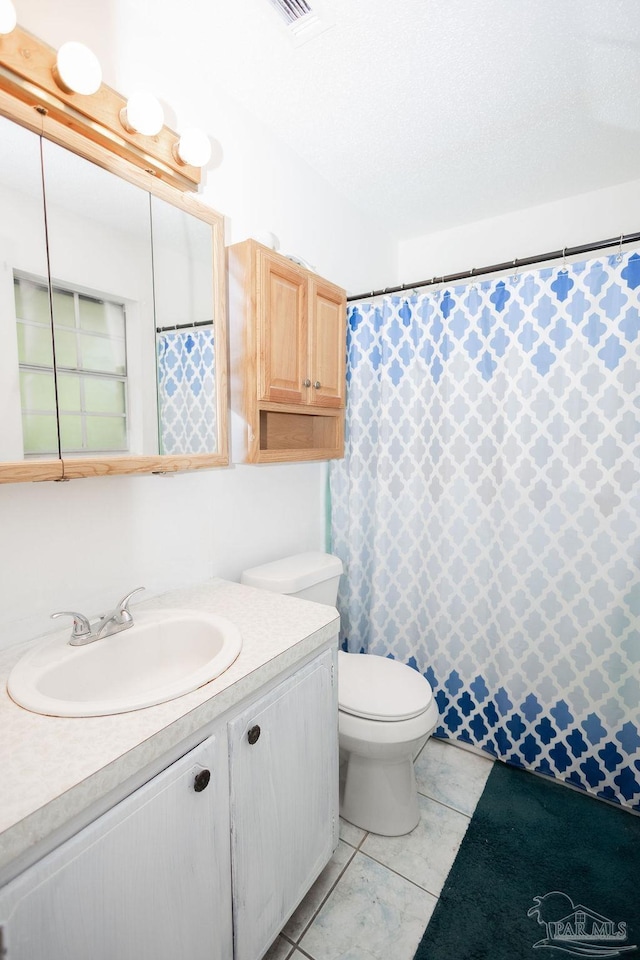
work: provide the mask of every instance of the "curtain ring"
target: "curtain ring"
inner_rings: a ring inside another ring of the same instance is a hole
[[[623,257],[623,253],[622,249],[624,233],[620,235],[619,246],[619,250],[618,254],[616,258],[616,262],[619,263],[622,261]]]
[[[562,257],[562,270],[566,270],[567,266],[566,257],[566,252],[567,248],[565,247],[563,248]]]
[[[517,264],[517,256],[513,262],[514,272],[511,278],[514,285],[518,283],[519,279],[519,272]]]

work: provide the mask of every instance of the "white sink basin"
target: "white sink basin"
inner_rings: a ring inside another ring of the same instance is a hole
[[[209,613],[186,610],[171,610],[134,612],[135,623],[131,628],[82,646],[70,646],[67,634],[45,642],[30,650],[11,670],[7,685],[10,696],[20,705],[36,713],[67,717],[101,716],[134,710],[167,701],[186,694],[220,675],[233,663],[241,650],[242,640],[238,628],[229,620]]]

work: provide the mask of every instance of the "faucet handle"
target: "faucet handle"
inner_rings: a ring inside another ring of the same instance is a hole
[[[70,643],[73,645],[79,645],[89,640],[92,636],[91,625],[89,621],[83,614],[70,611],[64,611],[51,614],[51,618],[57,618],[65,616],[69,616],[73,618],[73,628]]]
[[[139,587],[127,594],[116,606],[119,622],[124,623],[132,621],[132,616],[128,608],[128,605],[131,598],[137,593],[145,590],[145,587]]]

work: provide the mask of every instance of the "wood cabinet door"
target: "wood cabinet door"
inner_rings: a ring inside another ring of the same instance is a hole
[[[262,249],[258,251],[257,327],[256,334],[258,357],[258,399],[275,402],[296,403],[306,403],[310,388],[304,386],[304,381],[310,377],[307,367],[307,282],[305,274],[280,257],[272,257]]]
[[[216,741],[210,738],[31,867],[0,891],[0,923],[7,957],[11,960],[168,960],[184,957],[190,960],[227,960],[231,955],[231,911],[228,884],[229,863],[226,814],[216,814],[218,803],[226,807],[226,769],[218,786],[215,767]],[[208,769],[212,777],[204,790],[196,790],[195,777]]]
[[[309,311],[310,317],[310,331],[309,342],[310,356],[309,365],[312,384],[309,400],[314,406],[341,407],[345,404],[346,377],[345,361],[346,357],[346,304],[344,292],[330,284],[311,278]]]
[[[333,651],[327,651],[238,716],[229,725],[233,902],[235,960],[256,960],[262,956],[330,858],[337,842],[338,796],[337,686],[334,682]]]

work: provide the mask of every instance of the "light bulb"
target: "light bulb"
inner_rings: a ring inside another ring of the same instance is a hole
[[[152,137],[161,131],[164,121],[164,113],[161,105],[155,97],[146,91],[140,90],[133,93],[129,98],[125,107],[120,112],[120,120],[124,128],[131,133],[138,133]]]
[[[6,35],[11,33],[15,28],[17,21],[17,17],[15,8],[11,0],[0,0],[0,35]]]
[[[94,94],[100,87],[102,80],[102,71],[98,60],[91,50],[82,44],[74,41],[64,43],[58,52],[56,62],[52,72],[57,85],[66,93],[76,93],[86,95]]]
[[[211,144],[208,137],[202,130],[195,128],[188,128],[183,131],[178,142],[174,146],[174,155],[178,162],[198,167],[204,166],[209,160],[211,156]]]

